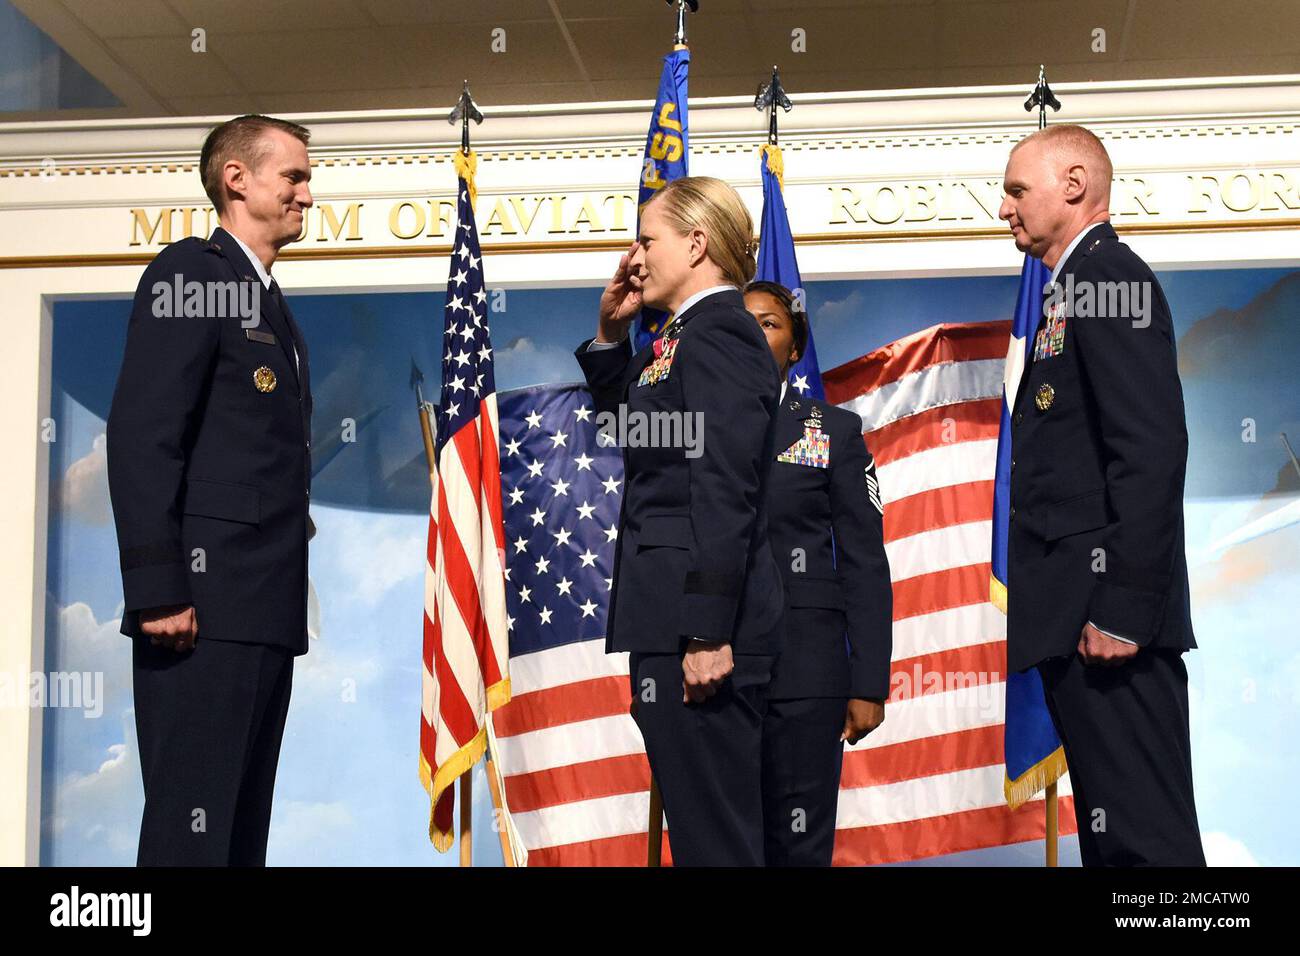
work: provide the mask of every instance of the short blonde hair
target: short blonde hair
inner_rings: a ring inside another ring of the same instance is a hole
[[[707,256],[721,271],[728,282],[742,288],[752,279],[756,271],[754,232],[753,222],[748,210],[738,194],[730,185],[717,178],[701,176],[687,176],[670,181],[654,198],[666,220],[682,236],[695,229],[701,229],[708,237]]]

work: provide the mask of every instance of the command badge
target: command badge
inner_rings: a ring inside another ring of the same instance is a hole
[[[1044,383],[1038,387],[1035,396],[1035,404],[1039,411],[1045,412],[1052,406],[1055,396],[1054,388],[1050,384]]]
[[[269,393],[275,389],[277,384],[277,380],[273,371],[269,367],[262,366],[255,370],[253,374],[253,378],[254,384],[258,391],[265,393]]]

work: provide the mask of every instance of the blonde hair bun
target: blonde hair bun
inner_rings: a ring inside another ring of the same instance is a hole
[[[670,181],[655,198],[663,215],[677,232],[683,235],[698,228],[708,236],[708,256],[718,267],[727,281],[741,288],[756,274],[756,245],[752,217],[736,190],[721,179],[703,176],[687,176]]]

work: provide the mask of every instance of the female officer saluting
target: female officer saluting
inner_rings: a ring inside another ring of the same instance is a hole
[[[860,418],[849,411],[795,394],[787,394],[784,384],[777,419],[773,470],[768,483],[769,539],[786,586],[785,645],[775,666],[763,731],[763,778],[767,865],[827,866],[831,864],[844,740],[855,744],[882,723],[890,679],[892,592],[882,533],[882,510],[874,463],[862,439]],[[753,282],[745,289],[745,304],[762,329],[784,380],[807,344],[807,313],[794,307],[790,291],[775,282]]]
[[[627,651],[638,726],[663,799],[674,861],[680,865],[762,865],[763,817],[761,801],[761,738],[765,696],[774,657],[780,650],[782,606],[780,577],[766,538],[765,485],[772,456],[773,421],[780,388],[777,366],[738,289],[754,275],[752,220],[736,192],[718,179],[685,176],[667,184],[643,210],[638,241],[633,243],[601,297],[598,333],[575,352],[600,413],[626,405],[625,482],[607,626],[607,652]],[[675,315],[658,340],[633,356],[627,328],[644,304]],[[698,426],[703,432],[687,447],[638,447],[637,421],[648,435],[674,422],[679,436]]]

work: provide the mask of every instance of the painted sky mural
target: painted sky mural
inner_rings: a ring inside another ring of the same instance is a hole
[[[428,487],[411,379],[412,364],[425,371],[425,394],[436,394],[442,301],[442,292],[290,296],[312,351],[318,474],[313,483],[311,575],[316,601],[310,654],[297,660],[292,701],[279,770],[268,863],[456,865],[455,854],[438,855],[427,842],[427,799],[416,776],[423,573]],[[1300,716],[1300,652],[1291,627],[1300,589],[1300,479],[1279,436],[1300,445],[1300,349],[1293,328],[1300,311],[1300,272],[1283,269],[1199,269],[1158,273],[1174,314],[1190,436],[1185,528],[1199,650],[1188,656],[1197,801],[1208,857],[1218,863],[1300,865],[1300,833],[1275,825],[1300,779],[1300,747],[1290,730]],[[104,423],[124,342],[128,300],[58,302],[54,311],[51,413],[59,431],[51,448],[45,670],[103,673],[94,708],[48,708],[44,720],[41,860],[45,864],[126,865],[133,863],[142,796],[131,703],[129,643],[117,632],[122,599],[105,470]],[[1004,320],[1014,304],[1017,276],[811,281],[806,291],[824,370],[937,322]],[[599,289],[507,289],[490,315],[499,389],[581,379],[572,348],[592,331]],[[934,865],[1041,864],[1042,844],[1027,844],[926,861]],[[476,781],[476,864],[501,862],[482,773]],[[1062,839],[1062,863],[1077,863],[1077,846]],[[340,440],[344,419],[356,422],[356,441]]]

